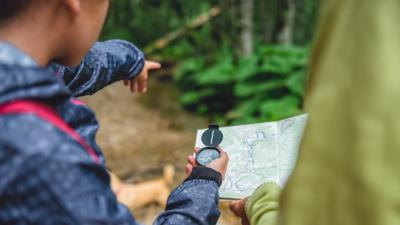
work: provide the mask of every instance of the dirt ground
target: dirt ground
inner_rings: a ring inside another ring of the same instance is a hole
[[[117,83],[101,91],[94,96],[86,97],[82,99],[95,111],[100,124],[100,128],[97,139],[106,156],[108,166],[118,175],[127,182],[134,183],[162,176],[162,168],[168,164],[174,165],[176,172],[174,180],[174,188],[185,178],[184,168],[186,156],[193,151],[196,129],[206,127],[208,120],[195,116],[182,110],[178,101],[179,93],[169,79],[153,77],[149,85],[149,92],[145,94],[133,94],[121,83]],[[155,203],[133,212],[135,217],[142,224],[151,224],[154,219],[163,209]],[[228,210],[228,203],[222,203],[220,207],[222,212],[220,225],[230,225],[241,224]]]

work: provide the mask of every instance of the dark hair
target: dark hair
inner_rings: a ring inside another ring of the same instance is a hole
[[[26,6],[30,4],[32,0],[1,0],[0,5],[0,22],[8,19],[14,16],[22,11]]]

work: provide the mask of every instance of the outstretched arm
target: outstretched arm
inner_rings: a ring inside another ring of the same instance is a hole
[[[69,68],[59,64],[54,63],[51,65],[62,78],[67,86],[75,97],[93,94],[108,85],[116,81],[125,80],[132,80],[141,73],[145,65],[145,61],[144,54],[135,46],[129,42],[121,40],[109,40],[111,41],[98,42],[93,46],[78,66],[74,68]]]

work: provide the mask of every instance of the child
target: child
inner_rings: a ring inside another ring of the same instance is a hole
[[[109,0],[69,0],[57,1],[35,0],[3,0],[0,9],[0,194],[0,224],[136,224],[127,208],[118,203],[110,188],[108,175],[101,152],[95,142],[95,135],[98,127],[94,114],[89,108],[71,97],[92,94],[114,81],[135,79],[131,82],[132,89],[138,91],[146,91],[147,70],[158,68],[155,64],[145,62],[142,54],[130,44],[122,41],[113,41],[95,44],[81,63],[82,58],[97,38],[109,5]],[[202,168],[192,168],[189,177],[170,196],[167,203],[166,211],[156,219],[155,224],[215,224],[218,218],[218,186],[221,182],[228,161],[226,153],[222,152],[221,158]],[[74,70],[60,65],[74,66],[80,64]],[[47,67],[53,61],[60,64]]]

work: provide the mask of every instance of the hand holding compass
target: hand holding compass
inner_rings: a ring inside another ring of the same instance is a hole
[[[209,129],[203,133],[202,138],[203,144],[207,147],[199,148],[195,148],[195,157],[193,154],[189,155],[187,159],[188,163],[185,169],[188,176],[192,173],[193,168],[200,166],[207,167],[212,169],[218,172],[222,175],[222,179],[224,179],[228,164],[229,159],[227,154],[224,150],[217,146],[222,142],[222,132],[220,131],[218,126],[214,124],[210,124]]]

